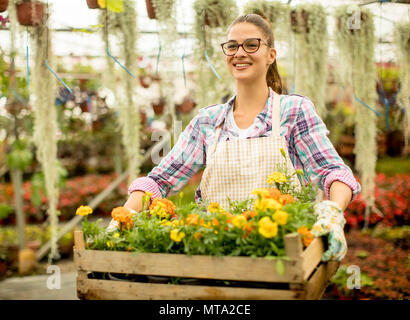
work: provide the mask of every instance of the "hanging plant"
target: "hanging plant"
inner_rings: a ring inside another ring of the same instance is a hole
[[[135,179],[139,172],[140,158],[140,132],[141,128],[140,109],[134,98],[134,88],[136,80],[133,75],[137,75],[137,62],[138,58],[136,50],[137,36],[137,19],[134,1],[124,1],[122,12],[113,12],[104,10],[100,16],[100,23],[104,25],[103,33],[105,42],[108,49],[108,32],[116,35],[120,40],[122,63],[131,74],[122,69],[116,72],[116,66],[111,58],[107,57],[108,65],[108,69],[112,74],[104,79],[111,82],[105,85],[114,92],[118,111],[118,119],[122,132],[122,139],[127,159],[129,174],[128,182],[130,183]],[[116,85],[117,79],[121,81]],[[108,20],[105,19],[108,12]],[[119,75],[118,78],[114,74]]]
[[[188,96],[187,96],[183,99],[182,103],[176,105],[176,109],[181,113],[183,114],[187,114],[191,113],[194,109],[196,105],[196,104],[192,97]]]
[[[3,12],[7,10],[8,5],[9,1],[7,0],[0,0],[0,12]]]
[[[359,173],[361,178],[362,193],[363,199],[366,203],[366,216],[368,217],[369,213],[375,202],[374,187],[375,189],[375,173],[377,157],[376,124],[376,115],[374,111],[366,107],[363,103],[369,106],[375,106],[377,100],[376,89],[376,71],[374,57],[375,39],[373,17],[370,11],[365,9],[361,9],[360,16],[360,23],[358,27],[352,25],[352,17],[348,6],[343,6],[336,9],[335,14],[337,25],[334,35],[340,61],[339,77],[344,84],[352,84],[354,96],[355,122],[355,142],[354,152],[356,156],[355,166]]]
[[[146,0],[146,5],[148,17],[151,19],[155,19],[162,20],[172,17],[172,11],[174,7],[174,0]]]
[[[290,5],[278,1],[258,0],[253,0],[246,3],[244,9],[244,13],[247,14],[253,13],[261,16],[268,20],[271,24],[273,28],[274,36],[276,40],[284,40],[288,41],[290,32]]]
[[[101,8],[98,3],[98,0],[86,0],[88,8],[93,9],[99,9]]]
[[[16,5],[17,17],[19,23],[24,26],[39,26],[42,22],[45,10],[45,4],[39,1],[23,0],[21,1],[16,1]]]
[[[47,212],[49,217],[52,236],[50,258],[58,258],[57,240],[58,213],[57,209],[59,189],[58,191],[58,184],[57,136],[58,130],[57,117],[55,105],[56,93],[56,83],[54,77],[47,68],[44,61],[48,59],[48,64],[52,66],[52,57],[51,42],[48,40],[51,39],[50,30],[47,30],[47,24],[44,22],[36,28],[32,30],[32,34],[34,53],[34,65],[32,75],[32,81],[30,87],[30,98],[32,101],[34,116],[34,130],[33,139],[37,148],[36,152],[37,158],[41,164],[45,179],[46,193],[48,204],[48,208]]]
[[[220,43],[226,39],[226,32],[229,26],[238,15],[238,8],[235,1],[231,0],[213,1],[215,0],[196,0],[194,4],[195,17],[194,28],[195,34],[198,44],[194,49],[195,61],[197,61],[197,69],[195,73],[196,82],[201,84],[196,87],[195,98],[197,103],[197,107],[201,108],[216,103],[222,103],[223,97],[233,94],[234,88],[234,82],[226,66],[225,59],[220,47]]]
[[[396,48],[399,67],[400,89],[397,98],[398,103],[404,108],[405,112],[405,118],[403,121],[404,126],[405,148],[406,148],[409,142],[408,140],[410,135],[410,27],[409,23],[402,22],[396,25],[394,31],[394,41]]]
[[[290,14],[291,25],[295,38],[295,51],[296,56],[295,71],[295,84],[297,93],[304,95],[311,99],[315,106],[319,115],[323,120],[327,115],[327,110],[325,104],[325,93],[327,81],[328,40],[326,14],[323,6],[316,4],[310,4],[308,5],[301,5],[292,10]]]

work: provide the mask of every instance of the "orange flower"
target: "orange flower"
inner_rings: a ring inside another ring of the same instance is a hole
[[[302,226],[296,231],[302,235],[302,239],[303,243],[307,248],[313,240],[314,238],[314,237],[310,230],[306,227],[304,226]]]
[[[247,237],[248,236],[250,232],[254,230],[254,221],[250,221],[248,222],[244,225],[243,230],[245,231],[245,235],[243,236]]]
[[[185,220],[186,220],[187,225],[198,225],[198,221],[199,217],[198,214],[189,214]]]
[[[216,226],[220,226],[218,225],[220,224],[218,219],[214,217],[212,220],[212,225]]]
[[[248,221],[249,219],[254,217],[258,214],[254,211],[248,211],[250,210],[244,212],[243,211],[242,216],[243,214]]]
[[[285,195],[281,195],[279,201],[284,205],[288,204],[289,202],[289,204],[295,201],[294,197],[292,195],[288,194],[283,194]]]
[[[274,188],[268,188],[267,191],[268,191],[268,195],[267,198],[271,198],[275,200],[279,201],[281,194],[281,193],[278,189]]]
[[[170,216],[174,216],[176,207],[170,200],[163,198],[155,198],[152,202],[149,208],[151,214],[155,214],[159,213],[162,217],[166,218]]]
[[[133,226],[132,218],[134,214],[128,209],[124,207],[117,207],[112,210],[111,215],[114,220],[118,221],[122,230],[125,228],[129,228]]]
[[[198,240],[202,238],[202,234],[200,232],[196,232],[194,235],[194,237],[197,241]]]

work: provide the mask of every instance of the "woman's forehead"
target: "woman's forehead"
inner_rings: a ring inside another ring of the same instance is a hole
[[[265,38],[263,34],[259,28],[253,24],[249,23],[238,23],[231,28],[227,36],[227,40],[235,40],[239,42],[249,38],[260,38],[264,39]]]

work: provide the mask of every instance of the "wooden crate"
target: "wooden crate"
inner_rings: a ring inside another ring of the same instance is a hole
[[[285,248],[289,261],[282,260],[285,266],[283,275],[278,274],[275,260],[270,260],[260,257],[256,258],[244,257],[220,257],[199,255],[189,256],[182,254],[139,253],[96,250],[85,250],[83,231],[75,231],[74,259],[77,271],[77,294],[80,299],[113,299],[130,300],[134,299],[149,300],[155,299],[166,300],[182,300],[186,299],[205,300],[265,300],[320,299],[331,278],[339,266],[338,262],[322,263],[321,259],[324,249],[324,238],[316,238],[304,251],[299,233],[285,236]],[[171,277],[195,279],[201,283],[196,285],[186,284],[154,283],[148,279],[163,277]],[[138,275],[137,279],[120,281],[99,279],[95,275],[99,273]]]

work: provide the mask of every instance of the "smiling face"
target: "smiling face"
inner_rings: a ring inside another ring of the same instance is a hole
[[[276,56],[276,50],[267,46],[263,43],[268,43],[268,39],[258,27],[251,23],[237,23],[229,31],[226,41],[234,40],[241,44],[247,39],[252,38],[262,38],[259,49],[253,53],[248,53],[243,50],[242,46],[238,48],[238,50],[234,56],[226,56],[226,62],[229,70],[232,75],[237,81],[253,83],[256,82],[266,81],[266,74],[270,64],[274,63]]]

